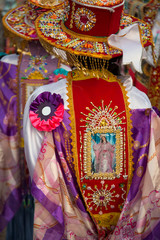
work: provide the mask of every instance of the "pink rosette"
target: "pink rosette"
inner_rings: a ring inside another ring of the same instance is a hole
[[[30,106],[30,108],[29,117],[32,124],[37,130],[42,131],[51,131],[55,129],[59,126],[63,119],[64,111],[64,105],[63,100],[59,94],[52,94],[49,92],[43,92],[34,100]]]

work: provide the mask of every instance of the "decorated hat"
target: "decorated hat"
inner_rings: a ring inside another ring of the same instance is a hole
[[[38,39],[35,28],[35,21],[38,16],[43,13],[51,9],[63,8],[64,4],[64,0],[50,0],[46,1],[46,5],[45,5],[43,0],[28,0],[27,4],[19,6],[15,8],[10,10],[3,18],[3,23],[5,30],[7,36],[13,39],[13,42],[18,43],[16,42],[24,40],[28,41],[32,40],[36,40]],[[49,4],[52,2],[51,6]],[[42,2],[43,4],[40,3]]]
[[[46,9],[52,9],[63,8],[63,5],[67,5],[68,1],[60,0],[28,0],[28,2],[38,7]]]
[[[147,49],[149,46],[153,46],[152,32],[148,24],[143,21],[129,15],[123,13],[123,9],[124,1],[122,0],[69,0],[69,9],[64,19],[64,14],[59,15],[59,11],[52,11],[46,12],[38,17],[36,21],[36,28],[39,39],[44,47],[51,53],[65,58],[65,54],[60,50],[63,50],[71,55],[82,56],[85,62],[85,56],[101,59],[110,59],[123,55],[123,63],[125,64],[129,62],[128,56],[135,62],[135,58],[136,54],[139,62],[140,61],[143,53],[143,49]]]

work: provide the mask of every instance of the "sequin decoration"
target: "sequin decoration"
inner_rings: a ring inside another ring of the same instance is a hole
[[[29,7],[26,5],[24,5],[11,10],[7,15],[6,14],[3,20],[3,23],[6,29],[10,30],[13,33],[23,38],[28,40],[33,39],[38,39],[35,28],[34,27],[32,23],[31,25],[26,16],[26,9]],[[35,17],[34,12],[33,10],[32,17],[36,18]],[[31,16],[30,17],[31,19]]]
[[[107,6],[105,7],[117,5],[123,2],[123,0],[95,0],[97,1],[93,0],[77,0],[77,2],[84,4],[90,5],[103,6]]]
[[[86,130],[83,137],[84,141],[83,146],[84,152],[83,157],[84,163],[82,167],[86,177],[92,179],[108,179],[113,180],[111,179],[119,178],[123,171],[122,164],[124,157],[123,155],[124,145],[125,144],[123,134],[124,136],[124,130],[121,125],[125,124],[124,120],[125,120],[124,112],[117,113],[118,105],[113,108],[111,107],[112,101],[110,102],[108,106],[104,106],[104,101],[102,101],[102,106],[97,107],[91,102],[93,109],[86,107],[86,110],[88,110],[88,114],[81,112],[81,114],[85,116],[85,119],[80,119],[81,122],[85,122],[85,125],[80,126],[86,128]],[[123,167],[126,168],[126,166]]]
[[[30,57],[29,61],[28,66],[25,70],[26,75],[27,74],[26,78],[29,79],[44,79],[46,76],[48,72],[48,70],[46,68],[47,63],[46,59],[48,58],[48,55],[42,56],[38,55],[34,55]],[[29,72],[29,74],[26,73]]]
[[[51,12],[44,14],[44,17],[42,18],[40,18],[39,25],[40,29],[41,27],[41,32],[42,32],[44,36],[49,37],[54,39],[63,40],[67,39],[67,35],[63,32],[59,24],[59,23],[63,18],[65,15],[65,14],[64,10],[60,9],[55,12],[56,13]]]
[[[39,37],[43,44],[51,50],[51,45],[57,47],[74,54],[91,56],[94,57],[101,57],[105,58],[121,56],[122,55],[122,51],[118,49],[108,46],[107,42],[102,42],[94,39],[94,41],[90,38],[88,39],[84,33],[85,38],[81,37],[76,34],[72,35],[72,33],[68,32],[67,33],[67,29],[63,23],[62,20],[65,14],[63,10],[59,10],[57,11],[50,11],[41,15],[37,22],[37,32]],[[120,26],[120,30],[125,28],[135,23],[139,24],[139,28],[141,32],[141,41],[144,47],[152,45],[152,34],[150,29],[146,23],[142,21],[140,22],[137,18],[131,17],[125,14],[122,15]],[[82,24],[78,26],[82,29]],[[85,18],[86,22],[89,18]],[[78,16],[77,20],[80,17]],[[89,15],[84,15],[87,16]]]
[[[74,16],[74,19],[76,27],[82,31],[88,31],[92,29],[95,25],[96,21],[96,15],[90,10],[86,8],[78,8]]]
[[[68,92],[71,121],[71,132],[72,148],[76,177],[88,211],[94,219],[99,229],[111,228],[116,225],[125,201],[127,194],[129,190],[132,177],[132,151],[131,124],[130,115],[125,89],[119,82],[119,80],[113,75],[106,70],[103,78],[96,79],[97,72],[88,70],[84,77],[81,71],[71,71],[68,87]],[[106,95],[106,92],[111,92],[111,95]],[[101,95],[97,95],[97,93],[101,93]]]
[[[126,26],[130,25],[132,22],[132,18],[128,16],[124,17],[122,17],[121,20],[120,25],[125,27]]]
[[[52,0],[30,0],[32,3],[42,7],[46,7],[50,8],[50,9],[55,7],[56,6],[60,5],[60,7],[63,3],[63,0],[56,0],[58,1]]]
[[[109,188],[107,184],[103,184],[106,182],[102,181],[101,182],[102,187],[99,189],[96,184],[93,188],[89,186],[87,187],[88,193],[87,192],[88,197],[85,197],[85,200],[90,203],[92,200],[93,204],[92,207],[94,207],[97,212],[97,209],[103,206],[106,209],[110,208],[113,209],[115,208],[114,204],[115,200],[113,199],[118,198],[121,196],[118,194],[116,194],[115,186],[113,183]],[[100,215],[103,214],[102,210],[98,212]]]

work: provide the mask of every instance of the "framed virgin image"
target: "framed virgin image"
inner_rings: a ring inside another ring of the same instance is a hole
[[[122,161],[123,153],[123,133],[122,129],[98,129],[98,128],[91,131],[87,131],[84,135],[84,157],[83,155],[84,163],[84,170],[88,177],[94,178],[98,178],[103,177],[103,179],[112,179],[119,176],[123,169]]]

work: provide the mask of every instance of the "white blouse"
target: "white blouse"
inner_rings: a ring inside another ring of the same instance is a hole
[[[23,127],[23,133],[25,145],[25,154],[30,174],[31,178],[32,178],[35,166],[39,153],[41,146],[41,144],[44,138],[44,132],[41,132],[34,128],[31,123],[29,117],[29,111],[30,105],[35,98],[40,94],[43,92],[47,91],[52,93],[60,94],[64,101],[64,108],[68,110],[68,104],[67,99],[68,101],[67,90],[67,79],[63,79],[57,82],[42,86],[35,90],[31,96],[29,98],[26,104],[24,112]],[[151,108],[151,104],[146,94],[142,92],[135,87],[133,86],[132,79],[131,77],[123,77],[123,80],[121,80],[126,88],[127,92],[127,96],[129,97],[129,105],[130,109],[142,109]]]

